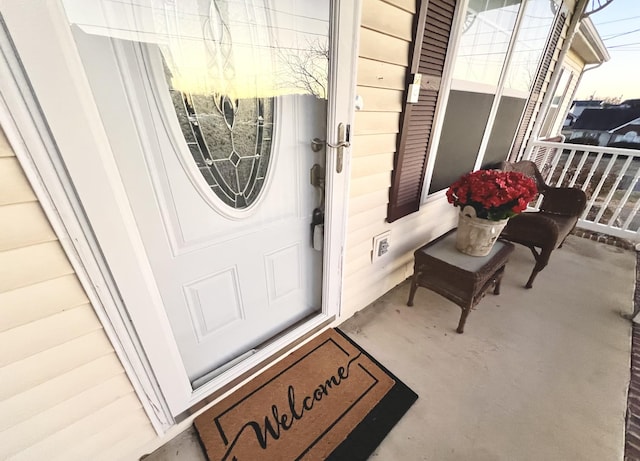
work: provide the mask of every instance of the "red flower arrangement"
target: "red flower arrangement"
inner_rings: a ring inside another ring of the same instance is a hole
[[[534,199],[538,192],[534,180],[519,172],[507,172],[499,170],[479,170],[463,176],[449,187],[446,194],[448,202],[460,207],[470,206],[474,208],[478,218],[496,221],[507,219],[518,214],[526,209],[528,203]]]

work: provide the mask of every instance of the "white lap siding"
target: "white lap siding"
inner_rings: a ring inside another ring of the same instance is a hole
[[[344,291],[343,316],[348,317],[363,308],[411,275],[413,271],[413,250],[455,226],[455,210],[443,198],[422,206],[420,210],[393,223],[386,223],[387,206],[403,100],[405,77],[412,34],[413,15],[416,9],[416,2],[403,0],[363,0],[357,80],[357,94],[363,97],[364,109],[355,114],[352,155]],[[390,253],[372,265],[371,256],[373,237],[387,230],[391,230]]]
[[[0,416],[0,460],[71,460],[120,459],[155,437],[155,433],[94,311],[13,152],[0,129]]]

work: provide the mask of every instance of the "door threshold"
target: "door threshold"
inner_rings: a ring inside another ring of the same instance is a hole
[[[174,417],[176,425],[199,411],[239,384],[250,376],[256,373],[281,357],[287,354],[293,349],[331,324],[335,319],[335,315],[329,317],[324,321],[303,334],[288,344],[262,360],[245,372],[219,387],[210,394],[178,415]],[[273,337],[253,349],[251,355],[244,354],[240,357],[245,358],[253,355],[262,349],[266,348],[305,323],[318,316],[318,314],[312,314],[297,322]],[[234,361],[234,367],[238,362]],[[198,383],[197,379],[194,383]]]

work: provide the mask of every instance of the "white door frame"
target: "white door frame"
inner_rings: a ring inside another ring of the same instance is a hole
[[[325,240],[322,313],[299,327],[287,332],[250,358],[194,391],[187,376],[154,280],[116,164],[60,0],[34,0],[27,2],[0,0],[0,10],[14,48],[9,41],[1,41],[0,49],[5,56],[16,55],[29,80],[20,82],[15,71],[0,83],[4,101],[3,124],[14,125],[20,131],[9,136],[15,141],[20,137],[28,144],[33,143],[26,137],[34,135],[22,128],[23,121],[38,128],[40,141],[47,136],[52,143],[44,143],[47,159],[33,155],[32,181],[37,175],[51,201],[41,202],[49,217],[58,216],[62,224],[57,230],[63,241],[69,236],[67,251],[76,254],[75,266],[88,292],[95,293],[95,308],[104,324],[116,325],[109,337],[124,364],[131,363],[130,357],[138,358],[139,363],[127,369],[157,431],[161,433],[173,424],[175,416],[197,403],[223,385],[240,378],[265,359],[340,314],[349,168],[348,155],[342,174],[335,174],[336,158],[332,151],[327,152],[327,195],[325,228],[329,237]],[[360,1],[334,0],[332,24],[336,27],[341,38],[332,37],[332,74],[329,79],[336,89],[328,107],[328,125],[335,133],[327,140],[336,144],[338,122],[352,124]],[[30,85],[35,106],[28,107],[24,101],[25,85]],[[134,308],[124,311],[123,299]],[[338,118],[337,114],[348,114],[348,119]],[[129,322],[135,326],[135,332],[126,326]],[[55,164],[64,166],[56,171]],[[115,284],[108,283],[112,275]],[[144,366],[147,359],[151,369]]]

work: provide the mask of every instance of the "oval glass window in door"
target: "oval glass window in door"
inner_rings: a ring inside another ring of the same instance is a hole
[[[233,98],[219,93],[207,94],[190,94],[171,87],[172,99],[181,128],[191,154],[200,172],[214,193],[226,204],[235,209],[244,209],[253,204],[259,196],[265,181],[271,156],[274,106],[274,98]]]
[[[227,205],[236,210],[246,209],[256,202],[266,182],[272,155],[272,138],[274,127],[274,85],[270,84],[273,73],[273,58],[271,54],[272,27],[267,8],[248,8],[243,2],[201,2],[204,14],[176,21],[181,31],[181,35],[168,35],[168,46],[161,46],[165,67],[165,75],[180,127],[192,158],[201,174],[215,195]]]

